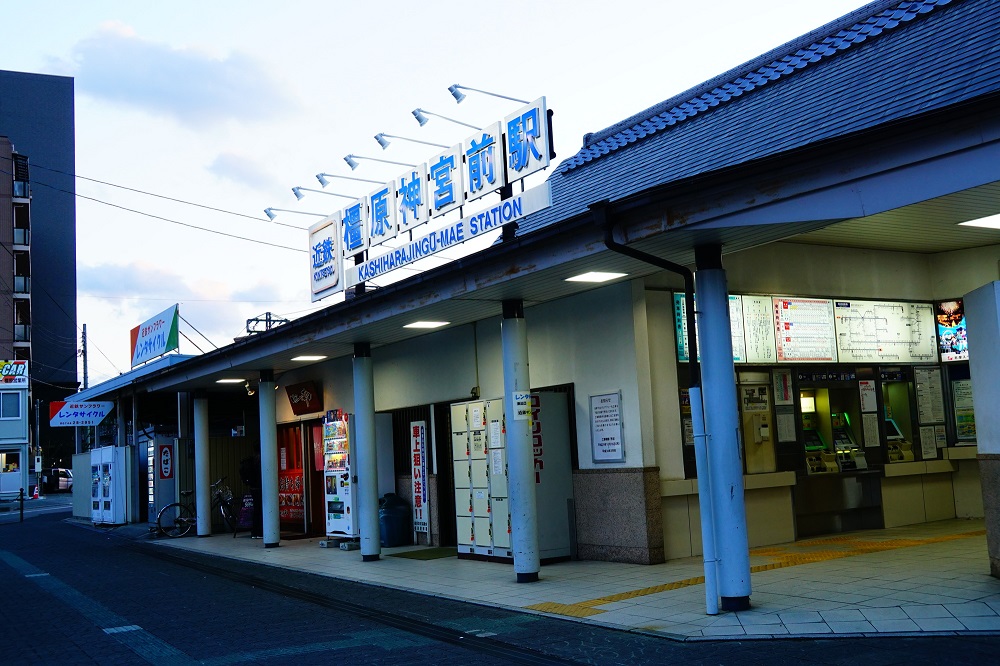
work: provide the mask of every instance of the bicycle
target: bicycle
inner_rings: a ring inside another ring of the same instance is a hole
[[[175,502],[164,507],[158,512],[156,521],[159,535],[176,538],[186,536],[196,524],[196,504],[189,499],[185,501]],[[212,502],[211,507],[213,513],[218,508],[228,529],[235,533],[236,525],[236,520],[232,503],[232,490],[224,484],[226,477],[222,477],[211,485]],[[192,490],[181,491],[182,496],[188,498],[194,494]]]

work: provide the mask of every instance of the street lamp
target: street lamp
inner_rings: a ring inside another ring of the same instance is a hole
[[[359,197],[314,189],[301,187],[293,187],[292,191],[298,201],[302,199],[306,196],[302,192],[314,192],[327,195],[351,199],[358,199]]]
[[[264,211],[270,221],[274,221],[277,217],[276,213],[281,212],[311,215],[321,217],[327,217],[327,214],[323,214],[310,212],[300,211],[288,209],[274,208],[268,207]]]
[[[466,95],[459,91],[463,90],[471,91],[525,104],[530,103],[527,101],[483,90],[455,84],[448,87],[449,91],[455,99],[457,103],[461,103],[465,99]]]
[[[349,176],[338,175],[326,173],[320,173],[315,176],[322,186],[325,187],[329,184],[329,178],[334,178],[364,182],[378,184],[384,184],[382,181],[360,178]]]
[[[399,136],[382,133],[378,133],[374,137],[384,151],[390,144],[389,138],[402,140],[411,142],[421,144],[443,148],[450,148],[448,146],[441,144]]]
[[[350,154],[344,157],[345,162],[349,165],[352,170],[356,169],[359,165],[356,160],[366,160],[401,166],[414,167],[415,165],[411,163],[405,163],[374,158],[356,155],[354,154]]]
[[[478,130],[482,129],[482,128],[453,118],[425,110],[420,108],[416,108],[411,112],[421,127],[424,126],[429,120],[426,116],[434,116],[453,123]]]

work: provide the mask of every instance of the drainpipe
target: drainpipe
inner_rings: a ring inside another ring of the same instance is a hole
[[[719,610],[714,510],[711,492],[711,476],[710,472],[701,388],[701,377],[695,321],[694,284],[694,274],[687,267],[618,243],[614,238],[614,230],[616,223],[608,218],[608,199],[589,205],[596,224],[605,231],[605,246],[610,250],[682,276],[685,290],[685,309],[688,331],[689,369],[690,373],[689,394],[694,439],[701,523],[706,602],[706,614],[717,615]]]

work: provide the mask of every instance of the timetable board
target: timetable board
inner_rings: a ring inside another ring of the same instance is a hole
[[[769,364],[822,362],[862,363],[931,363],[937,361],[938,343],[934,304],[926,303],[813,298],[788,296],[728,295],[734,363]],[[675,292],[673,296],[678,361],[689,362],[688,332],[683,293]]]
[[[771,318],[771,296],[728,295],[734,363],[773,363],[776,359],[775,349],[774,328]],[[688,328],[685,314],[684,293],[674,293],[675,332],[677,344],[678,358],[682,363],[690,360],[688,344]]]
[[[729,307],[730,323],[732,331],[733,361],[737,363],[746,363],[745,354],[746,348],[743,336],[743,307],[740,295],[729,295]],[[688,362],[690,358],[688,330],[689,329],[685,310],[685,295],[682,291],[673,293],[675,321],[675,337],[679,362]]]
[[[937,361],[937,334],[932,304],[879,301],[836,300],[834,304],[837,347],[840,362],[919,363]]]
[[[833,301],[826,299],[818,299],[787,297],[773,297],[772,301],[774,318],[777,362],[834,362],[838,361],[835,338]]]

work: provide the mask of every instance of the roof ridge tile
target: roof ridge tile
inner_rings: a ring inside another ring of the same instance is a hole
[[[681,121],[717,107],[722,103],[801,70],[813,64],[895,28],[937,8],[950,4],[954,0],[879,0],[847,15],[704,84],[701,88],[693,89],[603,131],[587,135],[590,143],[557,167],[555,173],[564,173],[616,149],[665,129]],[[645,124],[662,117],[663,123]],[[663,111],[657,110],[665,105],[671,107]]]

